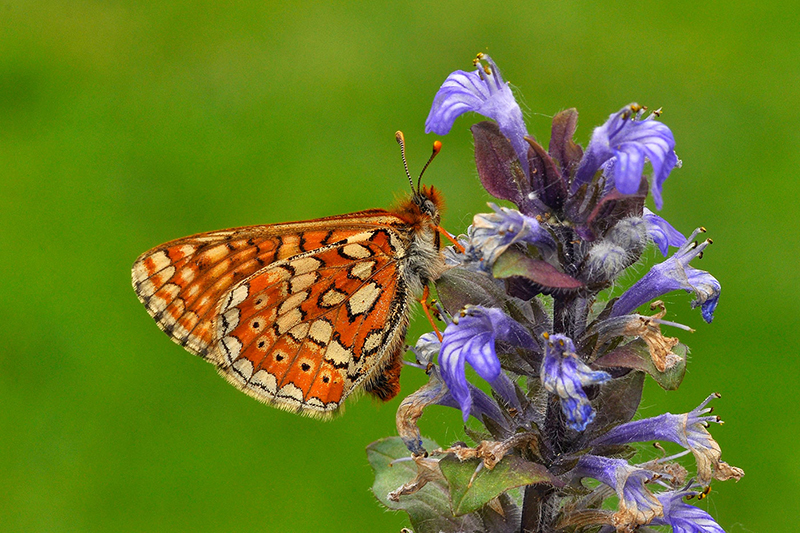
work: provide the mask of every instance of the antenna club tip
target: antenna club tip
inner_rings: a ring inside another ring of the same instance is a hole
[[[442,145],[441,141],[437,140],[433,142],[433,152],[434,154],[438,154],[440,151],[442,147]]]
[[[404,135],[402,131],[398,130],[397,132],[396,130],[395,137],[396,141],[400,144],[403,144],[405,140],[404,139]]]

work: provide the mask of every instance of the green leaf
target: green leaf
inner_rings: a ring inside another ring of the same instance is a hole
[[[501,307],[508,298],[502,286],[498,286],[497,282],[485,275],[459,267],[454,267],[443,274],[435,282],[438,297],[445,309],[452,314],[456,313],[466,305],[482,305],[488,307]]]
[[[686,372],[686,358],[689,349],[684,344],[678,344],[672,348],[672,353],[678,356],[680,360],[670,368],[661,373],[654,364],[647,346],[640,338],[623,346],[617,348],[598,359],[595,363],[601,367],[619,367],[630,368],[643,371],[650,375],[664,390],[677,390]]]
[[[479,510],[491,500],[510,489],[536,483],[542,483],[561,484],[558,480],[553,477],[543,465],[529,462],[517,456],[509,455],[503,458],[492,470],[484,469],[475,477],[473,484],[469,487],[469,482],[482,460],[477,459],[461,462],[454,456],[450,455],[443,458],[440,462],[440,467],[450,487],[450,496],[453,513],[458,516]]]
[[[429,533],[471,531],[483,531],[483,523],[480,517],[476,515],[456,517],[451,513],[448,488],[444,481],[431,481],[415,493],[401,496],[398,502],[388,500],[388,493],[413,480],[418,472],[414,461],[402,461],[390,466],[391,462],[397,459],[409,457],[409,451],[399,437],[389,437],[372,443],[367,448],[368,459],[376,475],[372,490],[377,499],[389,509],[405,511],[409,516],[415,533]],[[426,449],[437,449],[440,445],[428,439],[422,439]]]
[[[596,419],[589,429],[593,435],[602,434],[611,427],[630,421],[635,414],[641,401],[645,374],[640,371],[633,371],[624,376],[601,386],[599,394],[592,402],[596,409]]]

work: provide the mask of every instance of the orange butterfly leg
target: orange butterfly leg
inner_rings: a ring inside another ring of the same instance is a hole
[[[430,312],[430,309],[427,303],[428,298],[430,293],[429,287],[425,286],[422,298],[419,300],[425,313],[437,336],[440,342],[444,339],[436,324]]]
[[[460,253],[465,253],[465,249],[463,245],[456,241],[445,229],[440,226],[436,226],[436,230],[448,240],[453,244]]]

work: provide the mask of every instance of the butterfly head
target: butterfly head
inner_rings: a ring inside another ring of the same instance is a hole
[[[433,220],[435,224],[439,223],[440,212],[443,207],[443,201],[439,191],[432,186],[428,187],[423,187],[414,193],[410,200],[419,211],[420,216],[425,217],[429,217]]]
[[[440,214],[443,208],[443,200],[441,195],[438,190],[431,186],[427,188],[423,186],[420,190],[414,191],[410,197],[404,198],[398,202],[392,212],[402,219],[413,228],[421,230],[425,228],[435,227],[439,225],[440,219]]]

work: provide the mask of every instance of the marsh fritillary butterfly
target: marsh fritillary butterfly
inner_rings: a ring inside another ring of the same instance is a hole
[[[168,242],[141,255],[132,266],[132,282],[137,295],[163,332],[185,349],[216,365],[220,374],[243,392],[265,403],[309,416],[330,417],[354,391],[363,390],[387,401],[399,393],[399,379],[411,301],[446,269],[441,251],[439,222],[442,200],[435,188],[412,187],[412,194],[391,211],[377,209],[301,222],[254,226],[202,233]],[[434,156],[441,145],[434,144]],[[403,146],[401,133],[397,140]]]

